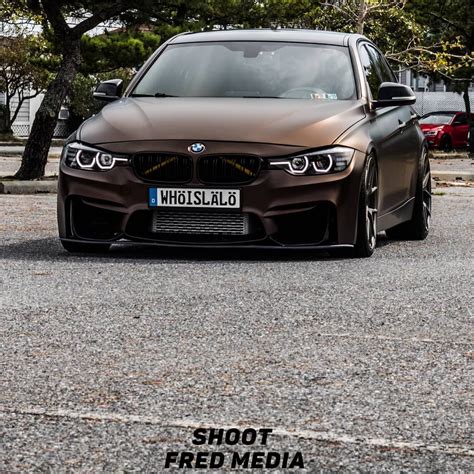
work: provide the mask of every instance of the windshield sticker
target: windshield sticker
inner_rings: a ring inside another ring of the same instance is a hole
[[[311,99],[316,100],[337,100],[337,94],[329,93],[311,93]]]

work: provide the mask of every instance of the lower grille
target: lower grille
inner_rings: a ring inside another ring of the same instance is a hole
[[[170,211],[157,211],[153,213],[152,226],[152,232],[162,234],[183,234],[216,235],[227,235],[232,236],[247,235],[250,233],[249,226],[249,215],[247,214],[216,212]]]

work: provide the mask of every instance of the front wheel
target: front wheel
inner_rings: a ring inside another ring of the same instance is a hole
[[[446,136],[443,136],[440,142],[440,148],[442,151],[447,153],[452,151],[453,149],[451,140],[449,136],[448,135],[444,135]]]
[[[329,252],[331,256],[338,258],[346,258],[355,257],[366,258],[371,256],[375,250],[377,237],[378,192],[378,173],[376,161],[374,155],[370,154],[367,158],[363,171],[360,188],[358,209],[357,222],[357,238],[356,243],[352,249],[333,249]]]
[[[100,253],[106,253],[110,248],[111,244],[101,244],[91,243],[73,242],[69,241],[61,240],[61,243],[64,249],[70,253],[91,253],[95,254]]]
[[[432,196],[430,164],[426,148],[424,150],[420,162],[418,173],[416,192],[412,219],[388,230],[386,232],[388,238],[398,240],[424,240],[428,235],[431,223],[432,203]]]
[[[354,249],[354,253],[356,257],[366,258],[371,256],[375,250],[377,238],[378,191],[378,172],[375,158],[372,154],[368,156],[364,170],[362,179],[359,199],[357,239]]]

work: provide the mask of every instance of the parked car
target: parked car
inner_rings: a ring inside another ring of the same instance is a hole
[[[467,113],[463,112],[447,112],[441,111],[427,114],[421,117],[419,121],[422,130],[426,138],[428,143],[431,147],[440,149],[447,152],[455,148],[466,147],[467,143],[468,129]],[[474,121],[474,114],[471,114],[471,120]]]
[[[468,133],[467,143],[468,151],[471,156],[474,155],[474,122],[473,122]]]
[[[114,243],[143,243],[170,246],[319,249],[350,252],[363,258],[373,254],[378,233],[385,230],[391,239],[424,239],[429,231],[431,211],[431,177],[426,143],[412,105],[416,99],[410,87],[400,84],[377,47],[362,35],[298,30],[232,30],[178,35],[161,46],[141,69],[123,94],[121,80],[106,81],[97,87],[95,97],[112,102],[80,127],[64,148],[60,168],[58,199],[59,236],[65,249],[72,252],[106,251]]]

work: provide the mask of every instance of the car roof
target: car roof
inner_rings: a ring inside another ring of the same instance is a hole
[[[432,112],[426,113],[425,116],[434,115],[442,114],[443,115],[453,114],[464,113],[461,111],[434,111]]]
[[[293,29],[254,29],[252,30],[218,30],[205,32],[191,33],[185,33],[177,36],[170,41],[171,44],[176,44],[200,42],[244,41],[260,41],[291,42],[316,43],[343,46],[347,46],[350,37],[357,36],[363,38],[359,35],[339,32],[334,32],[315,30]]]

